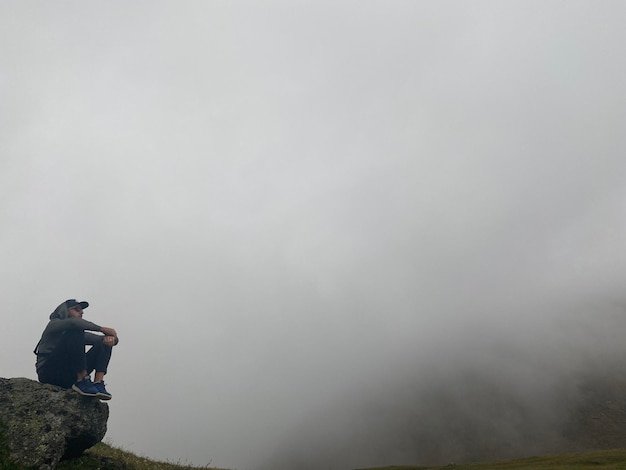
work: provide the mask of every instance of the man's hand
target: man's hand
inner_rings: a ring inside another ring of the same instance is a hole
[[[117,340],[117,335],[116,331],[112,328],[105,327],[101,327],[101,332],[105,334],[105,336],[103,339],[103,344],[104,344],[111,347],[117,344],[118,338]]]

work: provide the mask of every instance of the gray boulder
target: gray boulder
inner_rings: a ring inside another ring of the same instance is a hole
[[[84,451],[102,440],[106,432],[109,412],[108,405],[95,398],[81,396],[76,392],[24,378],[0,378],[0,434],[12,459],[23,466],[45,470],[53,469],[61,459],[80,456]]]

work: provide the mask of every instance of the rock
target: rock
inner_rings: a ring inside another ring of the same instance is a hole
[[[95,398],[82,396],[73,391],[23,378],[0,378],[0,431],[11,458],[16,462],[24,466],[45,470],[53,469],[61,459],[80,456],[84,451],[102,440],[107,430],[108,405]]]

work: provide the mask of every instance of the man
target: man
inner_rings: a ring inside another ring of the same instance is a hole
[[[69,299],[58,306],[50,316],[50,320],[43,333],[41,338],[34,351],[37,356],[36,369],[40,383],[47,383],[73,389],[81,395],[95,397],[105,400],[111,399],[112,395],[107,391],[103,380],[106,373],[111,356],[113,346],[117,345],[119,341],[115,329],[101,326],[83,319],[83,310],[89,306],[89,302],[83,301],[79,302],[74,299]],[[91,381],[90,374],[95,369],[94,383]],[[89,351],[85,352],[85,345],[92,345]],[[96,335],[93,331],[103,333],[103,335]]]

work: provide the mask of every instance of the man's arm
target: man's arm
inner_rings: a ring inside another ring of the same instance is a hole
[[[92,322],[85,320],[81,318],[68,318],[61,320],[54,320],[50,321],[46,328],[46,333],[53,333],[73,329],[77,329],[85,331],[93,331],[102,332],[102,327]]]
[[[108,346],[112,346],[117,345],[119,341],[119,337],[109,336],[105,336],[89,332],[84,332],[85,342],[86,345],[93,345],[101,342]]]
[[[87,331],[94,331],[104,333],[106,340],[105,344],[112,346],[117,344],[119,341],[116,331],[112,328],[104,327],[98,325],[92,322],[79,318],[68,318],[61,320],[54,320],[49,323],[44,333],[49,334],[67,330],[76,329]],[[108,336],[112,339],[106,339]]]

